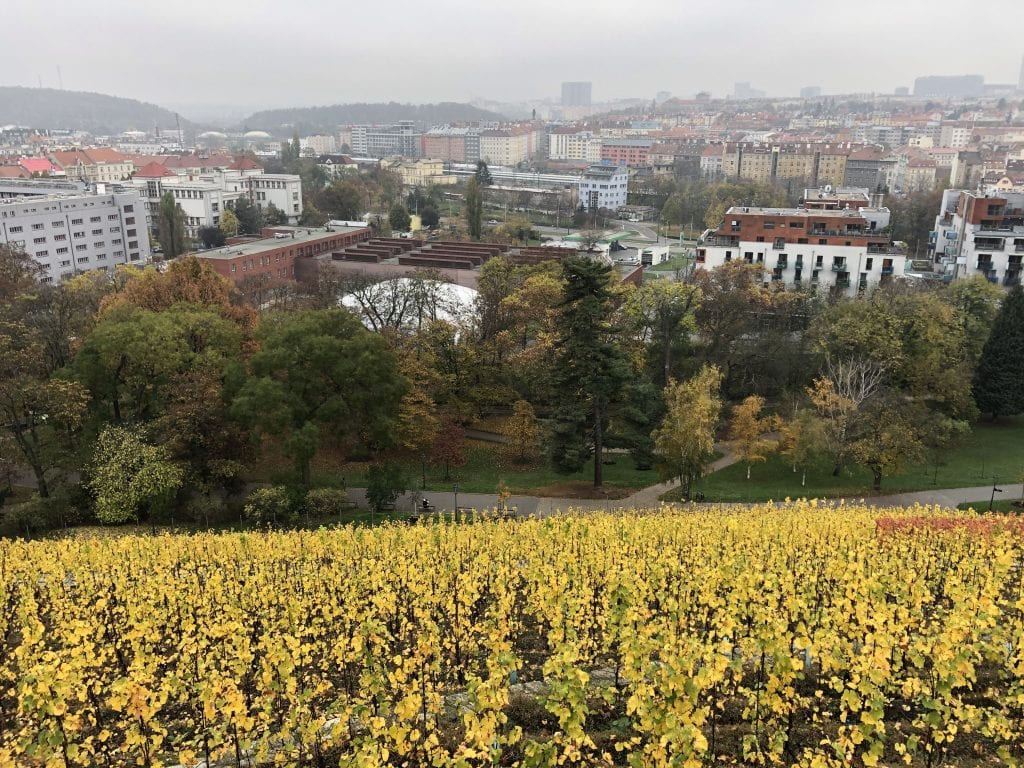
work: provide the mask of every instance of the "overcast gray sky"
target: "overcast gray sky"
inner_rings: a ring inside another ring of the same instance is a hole
[[[362,101],[463,101],[475,97],[514,101],[557,95],[562,80],[592,80],[594,100],[630,96],[651,97],[660,89],[684,96],[706,88],[718,97],[729,93],[735,81],[748,81],[772,95],[794,95],[802,85],[821,85],[826,92],[889,91],[921,74],[983,74],[988,82],[1016,82],[1024,52],[1024,0],[991,0],[982,9],[962,0],[870,0],[831,3],[824,0],[614,0],[522,0],[496,3],[485,0],[410,0],[330,2],[326,0],[63,0],[9,0],[3,3],[4,40],[0,50],[0,84],[56,87],[59,64],[66,89],[98,91],[167,105],[294,106]]]

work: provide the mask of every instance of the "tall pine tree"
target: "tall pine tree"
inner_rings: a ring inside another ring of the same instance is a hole
[[[613,329],[609,322],[613,309],[610,286],[611,267],[583,257],[569,257],[562,263],[565,283],[559,318],[560,335],[553,383],[558,403],[552,427],[551,456],[554,469],[566,473],[578,472],[592,452],[594,459],[594,486],[599,489],[603,485],[602,466],[605,428],[612,408],[620,399],[621,392],[630,374],[625,356],[613,342]]]
[[[991,414],[993,418],[1024,413],[1024,290],[1017,285],[1007,294],[994,321],[990,335],[983,348],[975,374],[973,385],[974,398],[980,411]]]

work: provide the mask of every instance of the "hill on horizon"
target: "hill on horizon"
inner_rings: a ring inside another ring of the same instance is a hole
[[[153,131],[157,127],[166,130],[176,130],[176,116],[174,112],[149,103],[131,99],[90,92],[16,86],[0,86],[0,124],[13,124],[43,129],[63,129],[82,130],[97,134],[111,134],[129,130]],[[182,128],[188,130],[196,128],[193,123],[181,117]]]
[[[339,125],[358,124],[392,123],[401,120],[412,120],[429,123],[487,121],[504,120],[502,115],[464,103],[450,102],[417,105],[390,102],[386,103],[361,103],[265,110],[253,113],[236,127],[246,130],[263,130],[279,136],[289,135],[296,129],[303,135],[319,131],[334,132]]]

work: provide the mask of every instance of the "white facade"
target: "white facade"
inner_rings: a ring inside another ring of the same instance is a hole
[[[589,210],[593,207],[615,210],[627,204],[629,173],[625,167],[597,165],[589,167],[580,178],[578,185],[578,199],[580,204],[585,210]]]
[[[601,138],[595,137],[591,131],[583,131],[574,133],[549,133],[549,143],[548,156],[551,160],[575,162],[598,163],[601,158]]]
[[[290,224],[297,224],[303,210],[301,176],[294,174],[260,174],[246,177],[249,200],[263,211],[272,204],[286,215]]]
[[[119,264],[131,263],[144,264],[150,260],[146,207],[136,190],[118,191],[110,193],[24,197],[0,200],[0,241],[21,247],[47,270],[42,280],[54,283],[88,271],[99,270],[111,271]]]
[[[480,146],[479,153],[480,158],[489,164],[512,166],[528,160],[535,144],[530,132],[506,131],[485,131],[480,134],[479,141]]]
[[[962,190],[945,190],[931,240],[931,250],[937,269],[945,275],[947,280],[964,279],[980,275],[993,283],[1009,287],[1021,284],[1024,263],[1024,192],[1003,191],[990,195],[979,194]]]
[[[195,238],[200,228],[219,225],[221,215],[226,208],[233,208],[240,197],[244,196],[263,211],[272,203],[288,217],[288,223],[296,224],[302,211],[301,177],[290,174],[265,174],[260,171],[229,170],[214,171],[196,176],[174,175],[155,177],[134,177],[131,183],[143,196],[152,222],[158,219],[160,199],[169,192],[181,207],[186,217],[185,226],[188,236]]]
[[[335,153],[338,147],[336,137],[332,135],[326,135],[320,134],[301,138],[300,141],[300,147],[304,155],[316,156]]]
[[[905,251],[889,242],[886,236],[871,228],[868,220],[856,210],[824,210],[745,208],[732,207],[718,230],[706,232],[696,250],[695,269],[711,270],[733,261],[741,261],[761,267],[764,271],[764,284],[777,284],[789,289],[807,289],[851,296],[907,273],[908,260]]]

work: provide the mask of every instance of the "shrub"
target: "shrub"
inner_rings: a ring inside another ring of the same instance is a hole
[[[281,486],[257,488],[249,496],[244,507],[244,513],[246,517],[258,525],[280,526],[290,524],[294,519],[293,506],[287,489]]]
[[[348,496],[344,490],[332,488],[320,488],[311,490],[305,495],[304,506],[306,514],[312,517],[338,517],[350,506]]]

